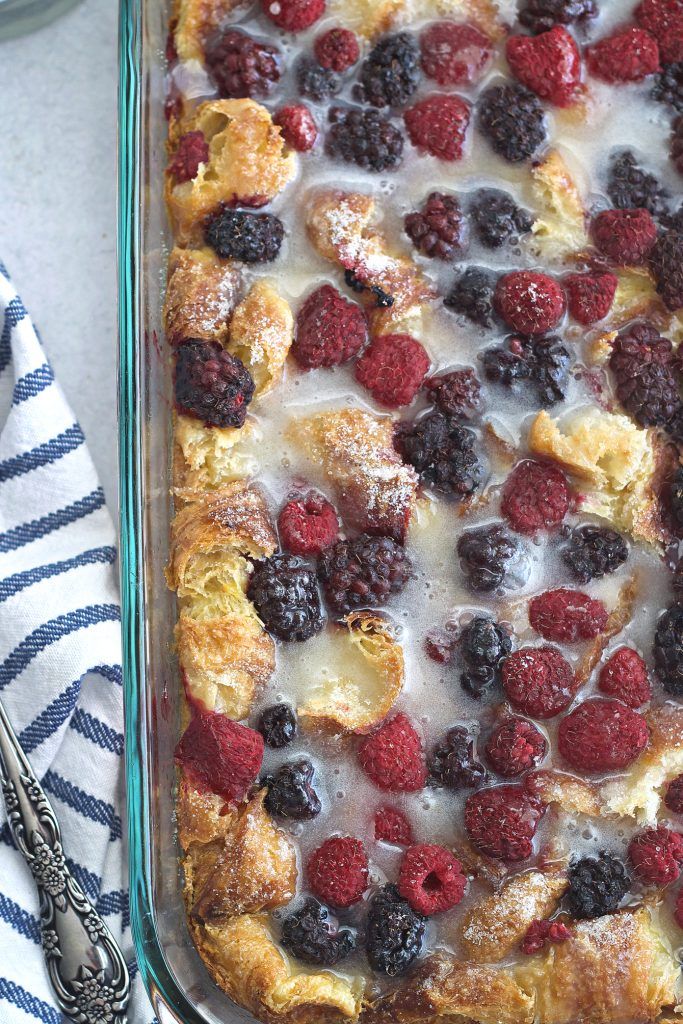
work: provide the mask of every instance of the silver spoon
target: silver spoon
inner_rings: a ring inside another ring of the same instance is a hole
[[[130,978],[123,955],[108,929],[68,870],[62,846],[60,829],[53,810],[26,757],[0,701],[0,780],[7,808],[9,825],[15,844],[30,868],[39,891],[42,943],[48,973],[58,1004],[66,1017],[80,1024],[126,1024],[126,1009],[130,994]]]

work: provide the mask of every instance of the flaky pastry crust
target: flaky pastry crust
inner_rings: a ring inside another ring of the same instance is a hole
[[[255,382],[257,396],[266,394],[280,381],[286,358],[294,338],[294,319],[290,306],[269,281],[260,279],[254,283],[246,296],[235,310],[230,323],[228,348],[230,352],[241,360],[250,372]]]
[[[257,468],[256,448],[259,432],[254,420],[248,419],[242,428],[209,428],[192,417],[176,414],[174,418],[174,443],[173,474],[174,496],[177,503],[199,499],[206,492],[213,491],[233,482],[247,480],[254,475]]]
[[[587,212],[578,188],[561,154],[556,150],[552,150],[531,167],[532,188],[537,207],[537,216],[532,228],[533,235],[529,243],[541,256],[550,261],[562,260],[585,249],[588,244],[586,228]]]
[[[229,261],[222,260],[208,247],[197,249],[183,249],[175,247],[169,259],[167,290],[163,311],[165,331],[169,340],[176,344],[186,338],[195,338],[224,344],[228,337],[229,322],[238,300],[242,285],[241,273],[237,265]]]
[[[249,0],[175,0],[173,7],[172,22],[174,29],[173,35],[176,52],[181,60],[203,60],[204,45],[213,32],[223,23],[233,10],[245,5]]]

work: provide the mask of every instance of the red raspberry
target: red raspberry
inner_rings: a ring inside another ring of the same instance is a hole
[[[377,810],[374,819],[374,833],[376,841],[383,841],[393,845],[406,846],[410,845],[413,840],[412,829],[410,823],[401,811],[393,807],[385,805]]]
[[[451,664],[454,658],[459,639],[459,630],[455,625],[447,624],[443,629],[436,627],[427,633],[424,640],[424,649],[429,658],[438,663],[444,665]]]
[[[561,523],[569,510],[570,494],[566,479],[558,468],[529,460],[525,460],[517,465],[505,482],[502,493],[501,511],[514,529],[522,534],[532,534],[541,529],[548,529]]]
[[[652,697],[652,687],[649,678],[646,664],[637,652],[627,647],[621,647],[614,652],[602,668],[599,675],[598,688],[602,693],[622,701],[630,707],[636,710]]]
[[[680,0],[643,0],[636,9],[635,16],[638,23],[656,39],[659,45],[660,56],[663,63],[674,63],[683,61],[683,5]]]
[[[594,599],[583,593],[566,588],[560,588],[542,593],[529,602],[529,618],[531,626],[545,639],[557,642],[573,643],[582,640],[594,639],[604,630],[608,619],[608,613],[601,601]]]
[[[420,41],[422,69],[427,77],[433,79],[442,86],[471,84],[479,79],[489,64],[492,54],[491,40],[473,25],[448,21],[440,21],[432,24],[421,33]]]
[[[306,369],[339,365],[355,356],[367,341],[368,335],[367,318],[362,308],[344,297],[332,285],[323,285],[308,297],[298,313],[296,337],[291,350],[298,364]]]
[[[599,250],[617,265],[642,264],[657,240],[657,228],[651,214],[643,208],[635,209],[617,209],[600,212],[592,221],[591,230],[594,243]]]
[[[359,750],[359,761],[364,771],[380,789],[395,792],[413,792],[424,788],[427,776],[426,763],[422,741],[410,720],[405,714],[400,713],[380,726],[378,730],[364,740]]]
[[[468,103],[456,95],[433,94],[418,102],[404,113],[404,119],[410,140],[415,147],[443,160],[456,161],[463,156],[463,147],[470,118],[471,109]]]
[[[628,857],[633,867],[635,876],[643,885],[664,886],[676,880],[680,874],[680,866],[683,859],[683,836],[669,829],[665,826],[660,826],[646,828],[631,839],[628,849]]]
[[[227,801],[234,802],[241,800],[256,778],[261,767],[264,748],[264,740],[260,733],[234,722],[225,715],[211,712],[200,712],[195,715],[175,748],[175,760],[183,769],[194,785],[218,794]]]
[[[536,766],[545,756],[547,749],[547,740],[533,723],[522,719],[509,718],[498,726],[489,737],[485,747],[485,753],[491,765],[498,774],[508,778],[520,775],[525,771]]]
[[[325,0],[262,0],[264,12],[276,26],[290,32],[298,32],[308,28],[316,22],[325,12]]]
[[[505,784],[476,792],[468,797],[465,804],[465,828],[470,839],[477,849],[484,854],[508,862],[524,860],[531,856],[533,850],[532,841],[545,809],[540,800],[528,794],[521,785]]]
[[[448,849],[438,845],[423,844],[412,847],[405,852],[400,867],[398,885],[400,894],[414,910],[426,916],[448,910],[461,903],[467,884],[467,880],[458,861]]]
[[[508,656],[502,665],[502,679],[505,692],[511,704],[520,711],[538,719],[549,719],[566,709],[572,701],[576,685],[572,668],[556,647],[543,646],[538,648],[524,647]]]
[[[609,83],[616,83],[640,81],[659,69],[659,49],[656,41],[648,32],[636,27],[630,27],[603,39],[587,49],[586,54],[587,65],[592,75]]]
[[[664,803],[668,809],[677,814],[683,814],[683,774],[680,774],[669,783],[664,798]]]
[[[273,121],[281,127],[283,137],[287,145],[299,152],[306,152],[312,149],[318,137],[318,129],[312,114],[304,104],[284,106],[275,114]]]
[[[318,493],[311,491],[302,498],[289,501],[280,512],[278,523],[280,538],[283,549],[297,555],[317,555],[337,541],[339,530],[337,514],[331,503]]]
[[[683,929],[683,887],[678,894],[674,911],[674,917],[679,927]]]
[[[206,164],[209,159],[209,147],[202,131],[192,131],[181,136],[176,150],[168,165],[168,172],[178,184],[191,180],[195,178],[202,163]]]
[[[368,861],[363,844],[360,840],[350,837],[334,837],[325,841],[310,857],[306,866],[307,879],[314,894],[326,904],[336,908],[346,908],[359,901],[368,886]]]
[[[530,271],[514,271],[502,276],[498,281],[494,295],[494,305],[506,323],[516,331],[524,335],[542,334],[556,327],[564,314],[566,305],[564,293],[559,283],[546,274]]]
[[[316,58],[321,67],[338,72],[342,72],[349,69],[358,61],[360,54],[360,47],[356,36],[352,31],[342,28],[333,28],[324,33],[315,40],[314,49]]]
[[[579,49],[573,37],[564,27],[558,25],[536,36],[511,36],[506,43],[506,56],[513,74],[521,83],[541,97],[561,107],[569,106],[575,99],[581,75],[581,65]]]
[[[566,925],[558,921],[534,920],[527,930],[521,945],[521,952],[529,956],[539,951],[548,943],[560,943],[570,938],[571,932]]]
[[[356,364],[355,375],[359,383],[366,387],[377,401],[391,408],[396,408],[410,404],[419,390],[430,367],[430,360],[423,346],[411,336],[403,334],[377,336],[371,343]]]
[[[599,321],[608,315],[612,305],[618,284],[618,278],[610,272],[602,273],[575,273],[567,275],[563,280],[563,284],[568,296],[568,307],[570,315],[580,324],[589,326]]]
[[[621,770],[632,764],[648,743],[648,729],[644,718],[639,714],[619,701],[597,698],[582,702],[560,724],[558,734],[558,744],[561,753],[570,765],[581,771],[598,772]]]

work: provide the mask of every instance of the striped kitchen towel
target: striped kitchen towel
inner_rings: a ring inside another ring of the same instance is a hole
[[[122,683],[115,533],[80,426],[74,419],[24,307],[0,263],[0,402],[3,427],[0,432],[0,695],[21,742],[58,815],[70,869],[125,950],[134,977],[130,1024],[149,1024],[153,1015],[134,963],[130,931],[124,831]],[[48,1024],[61,1024],[42,956],[36,892],[30,872],[14,847],[0,798],[0,1021],[4,1024],[25,1024],[33,1018]]]

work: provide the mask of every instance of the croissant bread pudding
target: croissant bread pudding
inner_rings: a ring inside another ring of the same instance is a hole
[[[208,973],[234,1001],[268,1024],[466,1024],[673,1024],[678,1018],[683,921],[683,470],[683,3],[679,0],[176,0],[169,34],[165,197],[173,234],[164,315],[174,394],[174,516],[168,580],[176,595],[182,731],[176,750],[177,821],[188,928]]]

